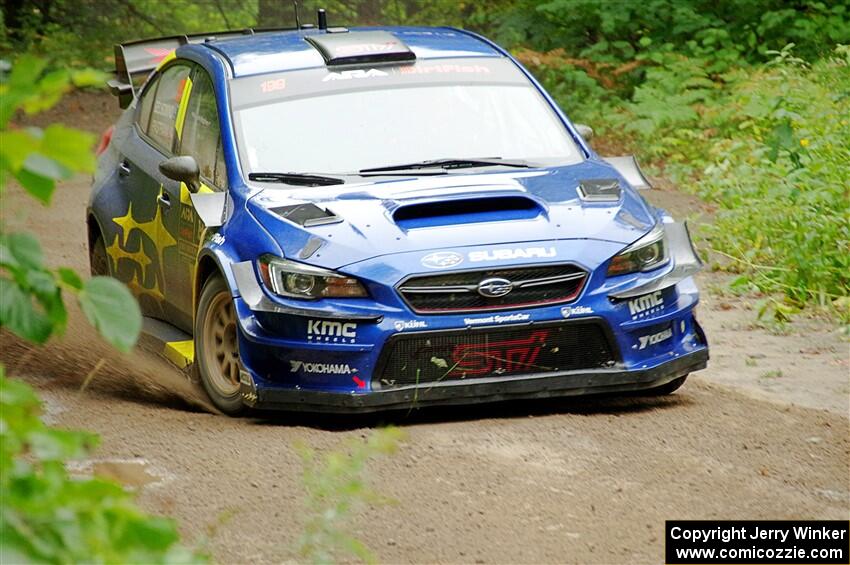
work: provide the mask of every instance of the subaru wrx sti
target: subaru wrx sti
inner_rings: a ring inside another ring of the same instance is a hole
[[[555,103],[531,74],[503,49],[484,38],[460,29],[400,27],[347,29],[322,26],[284,30],[253,30],[152,39],[116,46],[116,78],[109,84],[125,109],[119,121],[103,136],[87,217],[92,272],[124,280],[137,297],[145,315],[145,343],[200,380],[213,403],[226,414],[237,414],[246,407],[346,412],[624,391],[673,392],[691,372],[706,367],[709,347],[694,314],[699,295],[692,277],[700,266],[685,226],[647,203],[638,191],[649,185],[632,157],[600,158]]]

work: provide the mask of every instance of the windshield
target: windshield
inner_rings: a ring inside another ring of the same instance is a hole
[[[322,80],[325,84],[309,94],[290,86],[291,80],[265,81],[297,94],[263,103],[255,94],[243,108],[235,110],[239,148],[246,172],[302,172],[334,174],[355,173],[359,170],[435,159],[492,158],[527,161],[533,164],[568,164],[581,161],[582,155],[556,114],[529,82],[517,71],[511,79],[495,82],[471,81],[465,76],[455,77],[454,84],[443,73],[438,80],[368,80],[390,76],[385,70],[374,76],[352,75],[346,79]],[[326,77],[343,76],[324,71]]]

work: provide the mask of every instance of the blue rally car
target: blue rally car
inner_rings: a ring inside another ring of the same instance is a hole
[[[693,314],[699,294],[691,276],[701,267],[685,227],[646,202],[636,190],[649,187],[632,157],[599,158],[583,139],[590,131],[572,124],[533,77],[503,49],[474,33],[452,28],[328,28],[321,19],[319,27],[218,33],[155,39],[116,46],[116,78],[109,83],[125,112],[103,138],[87,216],[92,272],[122,279],[137,296],[145,316],[145,343],[200,380],[214,405],[234,415],[247,407],[347,412],[625,391],[670,393],[708,362],[707,341]]]

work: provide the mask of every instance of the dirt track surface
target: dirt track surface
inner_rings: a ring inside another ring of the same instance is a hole
[[[300,462],[293,446],[301,442],[323,451],[368,434],[370,428],[386,422],[403,426],[408,435],[398,454],[372,461],[367,475],[371,486],[398,503],[365,508],[350,522],[350,530],[384,562],[588,563],[662,562],[665,519],[736,519],[847,518],[850,513],[848,407],[848,347],[833,327],[815,320],[801,320],[780,336],[753,327],[754,314],[746,301],[707,294],[699,313],[712,345],[710,369],[693,375],[677,394],[660,399],[602,398],[510,403],[486,407],[435,410],[362,418],[281,415],[271,419],[231,419],[205,412],[203,397],[165,363],[140,355],[122,356],[101,345],[74,310],[68,334],[44,351],[32,351],[7,335],[0,335],[0,359],[11,373],[24,376],[42,392],[50,422],[96,431],[103,441],[92,460],[75,464],[75,470],[110,475],[139,490],[139,501],[147,510],[176,517],[188,544],[205,541],[218,562],[278,562],[291,560],[304,517]],[[89,179],[80,178],[61,186],[52,209],[40,208],[14,192],[4,196],[2,216],[10,226],[37,230],[51,263],[87,270],[83,215]],[[102,97],[74,96],[50,118],[67,117],[66,122],[100,132],[113,117]],[[673,191],[657,191],[651,198],[679,215],[707,211],[698,201]],[[102,357],[108,360],[85,392],[79,392],[80,382]],[[722,281],[707,275],[700,280],[704,289]]]

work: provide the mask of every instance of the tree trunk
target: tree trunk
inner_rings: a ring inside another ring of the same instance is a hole
[[[22,37],[21,28],[23,23],[22,17],[26,0],[4,0],[3,5],[3,11],[4,23],[10,37],[14,40],[20,40]]]

